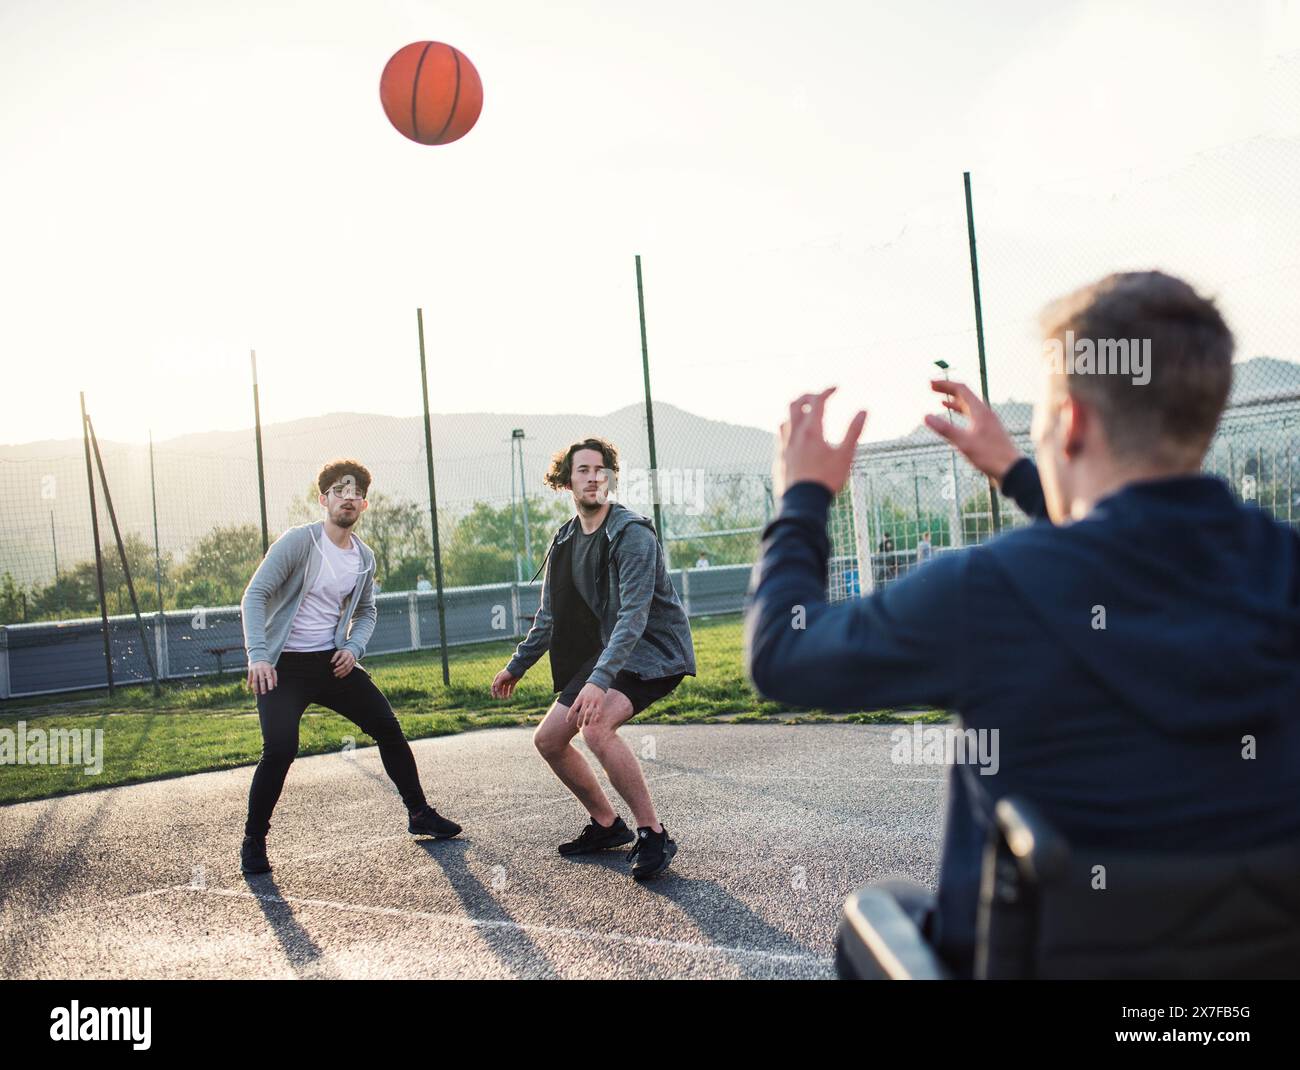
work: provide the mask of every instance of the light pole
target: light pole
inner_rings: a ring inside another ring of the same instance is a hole
[[[515,450],[512,438],[511,445],[511,471],[509,480],[512,516],[512,545],[517,583],[522,583],[522,563],[519,546],[519,511],[516,499],[515,468]]]
[[[518,458],[524,539],[524,552],[530,571],[532,563],[531,538],[529,522],[527,494],[524,469],[523,446],[525,434],[523,429],[513,429],[512,434],[512,451],[517,448]]]
[[[961,546],[964,540],[961,528],[960,498],[955,449],[950,445],[950,460],[952,484],[952,516],[950,536],[950,544],[954,547]],[[951,379],[948,375],[949,366],[945,360],[937,360],[933,362],[944,374],[945,380]],[[946,409],[949,422],[953,424],[952,409]]]

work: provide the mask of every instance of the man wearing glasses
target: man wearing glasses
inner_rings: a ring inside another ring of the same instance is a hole
[[[413,755],[389,703],[358,662],[375,627],[374,554],[351,530],[367,507],[371,473],[355,460],[335,460],[324,466],[316,479],[326,519],[291,528],[273,543],[249,583],[241,604],[250,687],[256,695],[264,746],[252,782],[240,864],[244,873],[269,873],[266,844],[270,818],[298,748],[299,721],[308,704],[319,704],[344,716],[377,741],[382,762],[408,810],[410,833],[443,838],[457,835],[462,827],[438,814],[425,800]]]

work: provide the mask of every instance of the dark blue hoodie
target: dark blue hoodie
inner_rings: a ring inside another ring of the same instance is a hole
[[[1064,526],[1038,523],[969,549],[942,553],[875,595],[833,605],[826,601],[829,491],[818,483],[802,482],[786,491],[779,516],[767,527],[746,604],[746,668],[755,687],[769,699],[832,711],[929,704],[957,712],[965,728],[998,729],[998,772],[985,776],[969,764],[953,766],[940,877],[937,940],[941,953],[963,973],[971,970],[981,854],[992,804],[1006,793],[1027,796],[1074,842],[1096,848],[1225,853],[1300,838],[1300,536],[1254,507],[1241,507],[1218,478],[1193,476],[1130,484],[1099,502],[1086,518]],[[1042,497],[1031,465],[1018,482]],[[803,628],[791,627],[796,606],[803,606]],[[1035,512],[1033,493],[1016,497]]]

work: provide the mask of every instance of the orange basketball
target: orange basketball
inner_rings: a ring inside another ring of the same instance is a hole
[[[454,47],[438,42],[415,42],[402,48],[390,58],[381,76],[380,93],[382,106],[390,122],[405,137],[423,145],[438,145],[453,142],[467,134],[479,117],[482,106],[482,85],[477,71],[468,58]]]

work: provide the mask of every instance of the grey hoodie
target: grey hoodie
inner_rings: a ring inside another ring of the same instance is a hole
[[[587,681],[607,690],[622,669],[650,679],[683,673],[694,676],[697,670],[688,618],[669,579],[664,556],[650,519],[614,501],[604,527],[609,546],[607,594],[599,607],[600,639],[604,649]],[[522,676],[550,647],[553,634],[551,569],[546,563],[539,611],[527,636],[518,646],[506,668],[513,676]],[[576,515],[558,529],[547,551],[548,562],[554,549],[572,538],[580,523]]]
[[[257,660],[276,664],[287,640],[295,614],[319,573],[323,552],[318,541],[326,538],[323,520],[290,528],[273,543],[248,584],[240,604],[246,651],[250,665]],[[350,650],[358,661],[362,658],[375,626],[377,615],[373,589],[375,558],[373,551],[354,533],[354,538],[362,556],[362,571],[359,579],[341,610],[335,637],[336,648]]]

